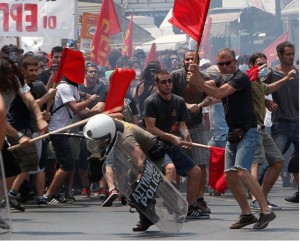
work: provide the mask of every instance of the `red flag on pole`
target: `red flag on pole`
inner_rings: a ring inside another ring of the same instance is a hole
[[[286,31],[267,47],[263,50],[263,52],[266,56],[267,58],[268,66],[271,66],[272,62],[277,59],[277,54],[276,49],[277,45],[283,42],[288,40],[288,31]]]
[[[81,52],[67,48],[63,49],[62,57],[60,61],[59,65],[54,81],[56,84],[61,81],[62,75],[63,75],[71,81],[78,84],[82,84],[84,83],[85,71],[85,60]]]
[[[143,66],[146,66],[149,62],[154,61],[158,61],[158,57],[156,51],[156,44],[154,43],[152,43],[151,48],[145,61],[145,65]]]
[[[209,172],[209,176],[208,185],[210,185],[212,189],[216,190],[218,192],[225,193],[227,186],[225,178],[224,169],[224,165],[225,159],[224,161],[225,155],[225,149],[223,148],[218,147],[210,146],[210,153]]]
[[[95,34],[93,38],[92,45],[91,59],[98,65],[108,67],[108,55],[110,51],[110,36],[117,33],[121,31],[113,0],[103,0],[99,17]]]
[[[173,10],[173,17],[168,21],[180,29],[192,38],[200,45],[203,30],[206,19],[207,14],[210,4],[210,0],[175,0]]]
[[[124,41],[124,45],[122,53],[123,57],[124,56],[132,57],[133,55],[132,37],[132,33],[133,17],[133,12],[132,12],[130,20],[127,31],[126,32],[125,40]]]
[[[124,102],[124,98],[125,96],[131,81],[136,78],[135,77],[135,71],[132,69],[125,69],[117,68],[112,74],[110,78],[110,80],[109,89],[106,101],[105,100],[104,112],[107,111],[107,113],[111,113],[118,112],[123,110]]]
[[[205,26],[204,33],[203,31],[203,36],[201,41],[201,45],[200,56],[202,58],[208,58],[208,55],[210,51],[210,31],[212,22],[212,18],[210,17],[209,17]]]

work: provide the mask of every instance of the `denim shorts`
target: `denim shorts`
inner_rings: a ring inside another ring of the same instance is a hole
[[[225,171],[234,170],[238,170],[236,169],[241,168],[250,171],[251,167],[254,157],[259,141],[259,135],[257,129],[258,128],[250,128],[244,136],[242,140],[236,143],[231,143],[227,141],[225,148]]]
[[[191,169],[195,167],[195,164],[191,158],[185,153],[184,152],[181,147],[177,146],[169,146],[167,149],[164,161],[162,166],[164,166],[168,163],[173,162],[174,165],[176,169],[176,173],[179,175],[184,177],[187,176],[187,172],[191,170]]]

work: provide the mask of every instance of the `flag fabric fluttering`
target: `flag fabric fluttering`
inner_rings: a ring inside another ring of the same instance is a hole
[[[104,67],[108,67],[108,56],[110,52],[110,36],[117,33],[121,32],[120,26],[116,12],[113,0],[103,0],[95,34],[93,38],[92,45],[91,58],[96,64]]]
[[[126,55],[131,58],[133,56],[133,52],[132,37],[132,33],[133,17],[133,12],[132,12],[130,20],[126,33],[124,41],[124,45],[122,53],[123,56],[127,56]]]
[[[143,66],[147,66],[148,63],[152,61],[158,61],[158,57],[156,51],[156,44],[154,43],[152,43],[150,50],[147,57],[145,61],[145,65]]]
[[[281,35],[267,47],[263,50],[263,52],[266,56],[267,58],[268,66],[271,67],[272,63],[277,59],[277,55],[276,50],[277,45],[283,42],[288,40],[288,30]]]
[[[126,69],[116,68],[112,74],[110,78],[109,90],[108,93],[106,101],[105,100],[104,112],[108,113],[112,113],[119,112],[123,110],[124,102],[124,98],[128,89],[129,86],[132,80],[135,79],[135,71],[132,69]]]
[[[218,192],[225,193],[227,186],[225,178],[224,168],[225,162],[225,149],[220,147],[210,146],[210,153],[209,170],[209,174],[208,185],[210,185],[212,189],[213,189]]]
[[[201,40],[202,34],[206,20],[207,15],[210,4],[210,0],[174,0],[173,15],[169,22],[180,29],[196,41],[199,46]]]
[[[61,81],[62,75],[63,75],[69,80],[72,82],[79,84],[83,84],[84,83],[85,71],[85,60],[82,54],[82,52],[74,50],[68,48],[64,48],[63,51],[62,55],[56,75],[53,81],[57,84],[57,83]]]

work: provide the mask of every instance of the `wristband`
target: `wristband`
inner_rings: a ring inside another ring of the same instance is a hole
[[[24,136],[25,136],[22,132],[18,132],[15,137],[18,141]]]

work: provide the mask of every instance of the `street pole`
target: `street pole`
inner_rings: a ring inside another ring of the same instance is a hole
[[[283,26],[281,18],[281,9],[280,0],[276,0],[275,3],[275,14],[277,18],[277,31],[279,37],[282,34],[283,30]]]

